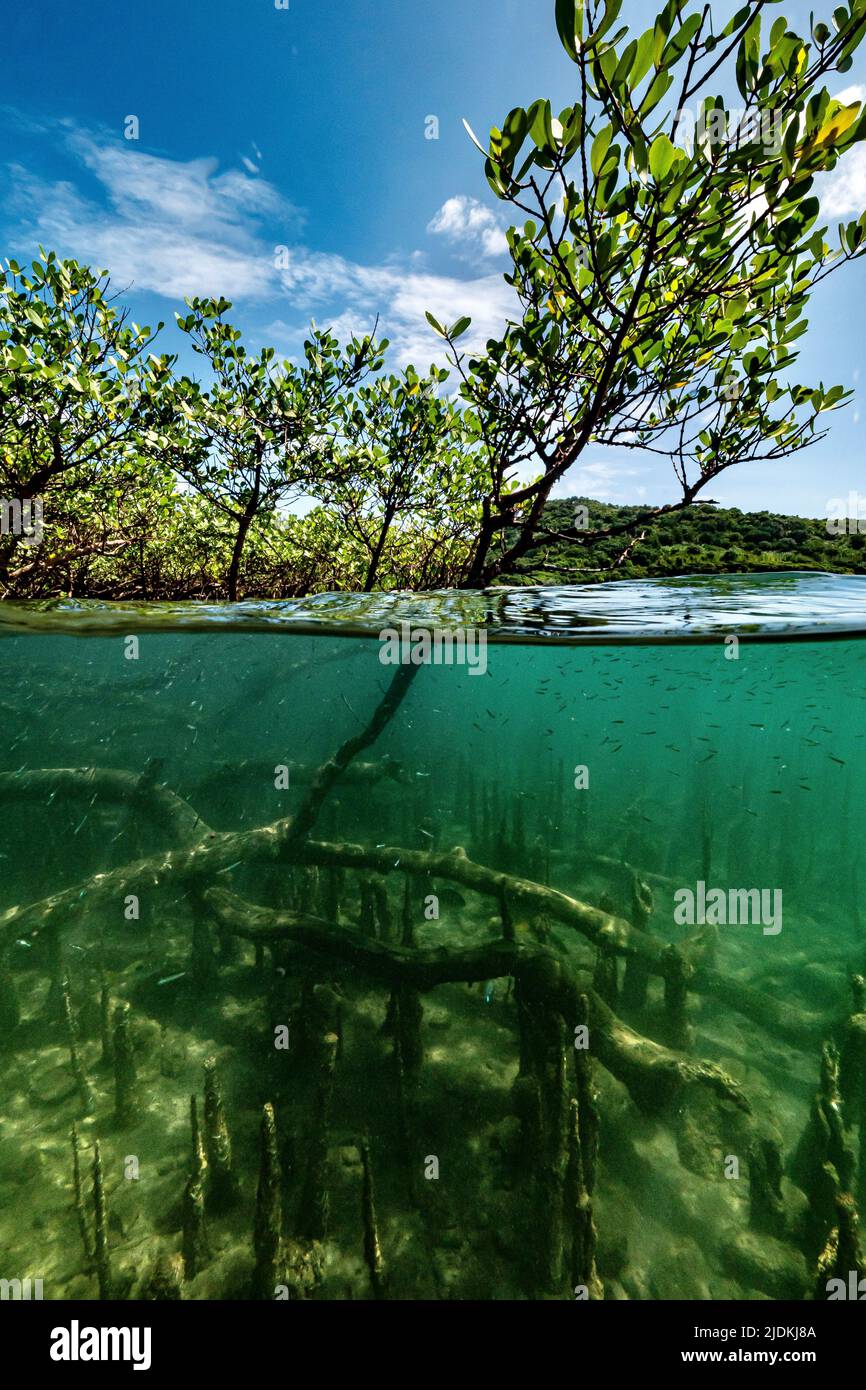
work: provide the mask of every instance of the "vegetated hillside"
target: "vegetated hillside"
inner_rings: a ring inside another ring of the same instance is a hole
[[[791,570],[814,570],[866,574],[866,533],[830,535],[824,520],[706,505],[671,514],[643,528],[647,533],[621,558],[630,541],[629,535],[618,535],[590,544],[556,541],[527,555],[518,572],[508,576],[503,582],[521,584],[584,582],[708,572],[749,572]],[[646,511],[646,507],[613,505],[582,497],[549,503],[544,513],[544,530],[555,531],[572,527],[580,505],[588,509],[590,531],[618,525]]]

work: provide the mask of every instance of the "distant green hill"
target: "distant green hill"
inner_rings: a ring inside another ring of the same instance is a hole
[[[645,539],[637,541],[618,564],[630,537],[614,536],[589,545],[552,541],[550,545],[529,554],[515,573],[503,578],[502,582],[520,584],[584,582],[708,572],[750,572],[792,570],[814,570],[866,574],[866,534],[828,535],[826,520],[722,508],[707,505],[672,514],[647,527]],[[589,530],[603,530],[646,512],[646,507],[613,505],[582,497],[549,503],[544,514],[544,530],[555,531],[572,527],[579,506],[589,510]]]

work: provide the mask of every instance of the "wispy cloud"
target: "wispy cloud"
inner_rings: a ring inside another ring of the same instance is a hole
[[[311,314],[343,335],[370,332],[378,318],[378,333],[391,339],[399,362],[442,360],[442,344],[426,322],[425,309],[448,323],[467,313],[474,322],[462,345],[473,351],[499,331],[514,307],[513,292],[498,274],[485,273],[465,279],[428,272],[422,252],[391,263],[370,266],[336,254],[319,252],[299,241],[304,221],[297,209],[242,156],[243,168],[221,170],[215,158],[184,161],[142,152],[122,142],[66,126],[63,139],[74,164],[72,180],[48,181],[19,166],[11,166],[5,213],[15,221],[13,240],[46,245],[110,271],[115,285],[153,293],[176,303],[191,295],[220,295],[251,307],[274,306],[273,328],[287,352],[297,345]],[[468,200],[450,200],[433,221],[449,239],[461,223],[470,228],[477,247],[492,255],[492,214]],[[80,186],[88,176],[96,180],[102,196],[85,196]]]
[[[649,469],[611,461],[597,460],[579,466],[568,474],[554,490],[554,497],[566,497],[587,496],[609,503],[632,503],[645,497],[648,489],[644,486],[636,484],[635,479],[649,476]]]
[[[294,231],[300,226],[300,215],[271,185],[240,170],[219,171],[216,159],[182,162],[140,152],[116,142],[101,141],[86,132],[73,130],[67,135],[67,146],[79,167],[95,178],[103,191],[103,202],[85,196],[72,181],[49,182],[16,165],[10,167],[6,212],[17,217],[16,235],[72,254],[95,265],[109,269],[115,282],[175,299],[191,294],[223,294],[230,298],[259,298],[274,289],[273,253],[260,243],[263,224],[280,220]]]

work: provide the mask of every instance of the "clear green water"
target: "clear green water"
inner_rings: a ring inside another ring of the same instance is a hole
[[[859,1130],[866,1094],[849,979],[866,966],[862,913],[866,663],[863,598],[855,580],[766,580],[592,591],[582,607],[562,591],[471,599],[488,623],[487,672],[422,665],[374,738],[369,725],[399,670],[379,661],[385,606],[316,616],[268,610],[205,613],[7,610],[0,650],[4,736],[0,789],[0,1024],[0,1279],[41,1279],[45,1299],[174,1295],[195,1298],[535,1298],[581,1296],[634,1299],[812,1297],[820,1252],[840,1222],[838,1194],[864,1199]],[[221,1200],[213,1105],[203,1119],[210,1162],[202,1178],[206,1240],[181,1281],[181,1253],[192,1248],[190,1095],[203,1099],[203,1063],[215,1056],[231,1144],[235,1200]],[[75,1205],[70,1128],[77,1125],[84,1227],[93,1243],[92,1161],[99,1140],[106,1198],[106,1260],[85,1252]],[[110,1053],[116,1005],[127,1003],[134,1081],[103,1057],[101,987],[107,987]],[[841,1100],[829,1079],[816,1112],[822,1042],[842,1047]],[[260,1123],[264,1104],[273,1104],[277,1139],[260,1181]],[[404,600],[400,612],[442,622],[450,600]],[[750,892],[748,921],[730,922],[732,894]],[[684,1003],[674,990],[674,959],[691,971]],[[342,747],[343,773],[314,781]],[[725,907],[701,914],[699,883]],[[776,1154],[782,1179],[758,1180]]]

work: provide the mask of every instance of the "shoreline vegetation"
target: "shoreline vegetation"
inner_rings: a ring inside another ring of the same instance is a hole
[[[425,591],[459,586],[455,563],[459,548],[438,547],[423,536],[403,529],[392,553],[383,551],[375,584],[365,585],[365,553],[341,534],[341,520],[332,509],[319,505],[304,516],[283,512],[258,521],[248,529],[243,564],[231,578],[232,538],[217,513],[208,514],[203,499],[178,492],[162,501],[158,526],[149,528],[142,504],[129,497],[130,529],[124,540],[101,546],[97,536],[64,559],[48,529],[39,546],[27,547],[25,560],[6,580],[1,597],[7,601],[67,597],[127,601],[205,601],[301,598],[325,592]],[[734,574],[806,571],[851,575],[866,574],[866,522],[832,532],[825,519],[704,505],[674,512],[638,529],[623,554],[622,535],[647,509],[582,497],[549,502],[542,519],[551,543],[496,582],[505,586],[585,585],[614,580],[664,578],[693,574]],[[589,546],[558,538],[579,514],[587,534],[610,532]]]
[[[607,580],[665,578],[688,574],[811,571],[844,574],[866,574],[866,520],[858,532],[856,519],[852,519],[847,530],[831,533],[826,519],[704,505],[661,517],[652,529],[646,528],[623,558],[620,538],[601,541],[589,554],[565,543],[553,543],[542,556],[537,556],[530,570],[509,577],[509,582],[531,584],[593,583]],[[610,504],[582,497],[549,503],[544,517],[551,532],[571,523],[576,509],[585,508],[590,527],[618,530],[646,511],[639,506]]]

